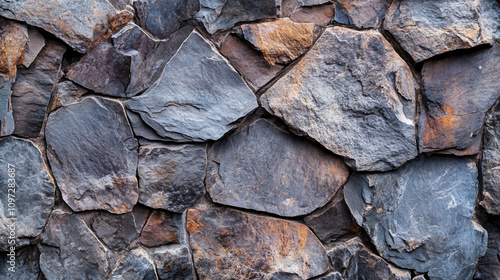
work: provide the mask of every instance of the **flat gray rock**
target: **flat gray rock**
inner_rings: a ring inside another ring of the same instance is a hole
[[[0,256],[0,273],[5,279],[26,280],[35,280],[40,279],[40,272],[39,259],[40,253],[36,246],[30,246],[15,250],[16,254],[14,264],[15,264],[13,270],[9,268],[11,268],[10,257],[7,252],[2,252]]]
[[[466,158],[446,157],[430,157],[412,161],[394,172],[367,174],[360,173],[350,178],[344,189],[345,199],[358,224],[365,229],[382,257],[400,267],[415,270],[421,273],[427,272],[431,280],[471,279],[478,258],[485,254],[487,243],[487,233],[482,227],[471,219],[477,194],[477,170],[475,162]]]
[[[496,216],[490,216],[488,220],[484,225],[488,233],[488,244],[486,254],[480,258],[476,267],[476,271],[474,275],[474,280],[481,280],[500,279],[500,219]]]
[[[494,112],[487,118],[484,131],[482,160],[483,192],[483,199],[480,203],[490,214],[499,215],[500,213],[500,106],[498,106]]]
[[[392,0],[335,0],[335,15],[334,20],[342,24],[353,25],[359,28],[379,28],[383,22],[385,15],[391,4]]]
[[[131,251],[122,258],[120,262],[117,266],[113,271],[111,276],[108,280],[157,280],[155,268],[148,256],[146,252],[143,249],[139,248]]]
[[[151,254],[157,269],[158,277],[159,280],[175,280],[179,279],[188,280],[195,280],[195,274],[192,262],[192,258],[189,250],[187,246],[181,245],[175,245],[173,246],[165,246],[159,247],[153,250]]]
[[[127,108],[132,111],[140,114],[142,120],[154,129],[158,135],[177,142],[203,142],[209,140],[217,140],[232,128],[238,121],[256,108],[257,104],[255,96],[242,79],[198,32],[193,31],[189,36],[175,55],[167,64],[159,81],[140,96],[132,98],[125,103]]]
[[[54,175],[62,194],[63,199],[74,211],[95,210],[101,209],[118,214],[130,212],[138,199],[138,185],[136,176],[137,160],[138,162],[137,142],[134,138],[121,103],[101,98],[89,97],[80,102],[60,108],[49,115],[45,131],[48,158]]]
[[[282,119],[297,133],[311,137],[335,154],[345,157],[348,165],[360,171],[386,171],[396,168],[417,155],[414,120],[415,102],[415,81],[408,66],[398,55],[381,34],[375,31],[358,31],[341,27],[328,28],[306,55],[282,78],[275,83],[261,98],[262,106],[271,113]]]
[[[41,33],[34,27],[28,27],[28,39],[25,52],[24,53],[24,58],[22,64],[24,67],[29,68],[30,66],[36,58],[45,45],[46,44],[45,39]]]

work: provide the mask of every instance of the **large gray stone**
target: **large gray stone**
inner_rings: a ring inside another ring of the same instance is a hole
[[[428,272],[430,279],[448,280],[471,279],[478,258],[485,254],[487,243],[487,233],[480,225],[471,220],[477,193],[477,170],[475,162],[466,158],[444,157],[431,157],[412,161],[394,172],[369,174],[360,173],[350,178],[344,189],[345,199],[358,224],[364,228],[379,252],[385,259],[403,268],[413,269],[421,273]]]
[[[11,260],[11,256],[7,255],[7,252],[2,252],[0,256],[0,273],[4,279],[27,280],[38,280],[40,276],[40,272],[39,259],[40,253],[36,246],[32,246],[19,249],[15,251],[15,259],[13,263],[9,263]],[[13,269],[11,264],[14,264]]]
[[[207,173],[207,189],[214,202],[238,207],[267,212],[287,217],[305,215],[326,204],[347,180],[349,173],[347,166],[339,158],[325,150],[320,146],[309,141],[283,131],[262,118],[245,129],[213,145],[209,153],[209,169]]]
[[[202,142],[209,140],[217,140],[233,127],[239,120],[257,107],[257,103],[254,95],[241,78],[198,32],[193,31],[176,54],[167,64],[159,81],[140,96],[132,98],[125,103],[128,109],[141,115],[141,118],[161,136],[174,141],[183,142],[187,141]]]
[[[120,262],[117,266],[113,271],[111,276],[108,280],[155,280],[157,279],[154,265],[153,265],[146,252],[143,249],[139,248],[131,251],[122,258]]]
[[[497,106],[496,110],[487,118],[485,125],[483,145],[482,161],[483,193],[483,200],[479,203],[491,214],[500,215],[500,106]]]
[[[45,131],[47,146],[47,154],[54,175],[62,194],[64,201],[75,211],[94,210],[101,209],[118,214],[130,212],[138,199],[138,188],[136,172],[138,158],[137,143],[128,124],[123,107],[117,102],[101,98],[89,97],[80,102],[60,108],[49,115]]]
[[[311,137],[333,152],[346,158],[346,163],[354,169],[368,171],[384,171],[396,168],[417,155],[414,120],[415,102],[415,81],[408,67],[382,35],[375,31],[358,31],[340,27],[328,28],[306,55],[282,78],[273,85],[260,99],[265,109],[282,119],[297,133]]]
[[[342,24],[353,25],[359,28],[379,28],[384,20],[384,17],[391,4],[392,0],[335,0],[335,15],[334,20]]]

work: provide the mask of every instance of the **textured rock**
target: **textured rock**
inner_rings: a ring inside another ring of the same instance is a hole
[[[142,249],[138,248],[126,254],[117,266],[113,271],[111,276],[108,280],[138,280],[136,279],[145,280],[155,280],[157,279],[154,266],[148,258],[147,253]]]
[[[0,196],[0,249],[4,249],[9,247],[8,239],[10,235],[11,228],[8,227],[15,222],[16,242],[18,245],[27,243],[27,240],[20,240],[18,239],[32,238],[38,236],[44,227],[52,208],[54,201],[54,194],[55,190],[41,156],[40,152],[31,142],[10,137],[0,139],[0,166],[4,172],[0,172],[0,179],[3,184],[3,190]],[[14,192],[7,187],[14,182],[15,186]],[[14,203],[14,207],[9,206],[9,202]],[[7,172],[8,170],[15,171],[11,173]],[[14,202],[8,200],[14,198]],[[14,177],[9,176],[14,173]],[[18,220],[10,220],[14,218]]]
[[[141,233],[140,240],[141,244],[147,247],[154,247],[164,245],[171,243],[179,243],[179,232],[180,216],[167,212],[154,211],[152,215],[149,218]]]
[[[70,104],[75,102],[80,101],[80,99],[84,94],[88,92],[87,90],[77,85],[70,81],[65,81],[60,82],[56,86],[52,94],[51,100],[48,107],[48,113],[59,108]]]
[[[449,157],[431,157],[413,161],[393,172],[377,174],[358,174],[350,179],[344,189],[345,199],[356,220],[366,231],[382,257],[403,268],[413,269],[420,273],[428,272],[430,279],[471,279],[478,258],[486,252],[487,233],[480,225],[471,220],[477,191],[477,171],[475,163],[469,159]]]
[[[5,74],[5,81],[11,77],[15,77],[17,65],[21,64],[23,60],[23,55],[25,51],[25,46],[28,41],[28,30],[25,26],[15,22],[0,18],[0,72]],[[0,15],[1,13],[1,7],[0,9]]]
[[[357,170],[376,171],[383,171],[396,168],[417,155],[414,131],[415,82],[407,65],[397,54],[389,43],[377,31],[357,31],[340,27],[328,28],[307,54],[282,78],[260,98],[265,109],[281,118],[298,133],[309,136],[333,152],[346,158],[348,164]]]
[[[479,259],[474,276],[474,280],[481,280],[500,279],[500,221],[497,216],[489,219],[485,226],[488,232],[488,243],[487,250],[485,255]]]
[[[104,276],[109,272],[109,263],[107,255],[107,251],[81,219],[77,218],[73,215],[56,210],[52,214],[42,236],[42,242],[39,247],[40,251],[40,267],[44,276],[48,279],[91,279],[95,280],[106,279]]]
[[[209,140],[217,140],[233,127],[239,120],[257,107],[257,103],[253,94],[240,77],[200,34],[194,31],[189,36],[175,55],[167,64],[159,81],[142,95],[131,99],[126,102],[127,109],[140,114],[142,119],[160,135],[170,140],[183,142],[188,141],[203,142]]]
[[[326,151],[316,144],[283,131],[265,120],[260,120],[247,128],[213,145],[209,153],[209,169],[207,175],[207,188],[214,202],[244,208],[267,212],[283,216],[297,216],[307,214],[324,205],[346,181],[349,175],[349,171],[347,167],[340,159]]]
[[[470,154],[474,154],[478,152],[480,145],[479,141],[473,142],[480,132],[486,113],[500,96],[498,89],[500,85],[500,73],[497,68],[500,61],[500,45],[494,44],[493,48],[483,50],[469,54],[459,55],[431,61],[425,63],[422,72],[425,90],[424,99],[426,106],[420,119],[419,132],[419,144],[422,151],[427,152],[437,150],[453,148],[463,151],[473,144]]]
[[[391,4],[392,0],[336,0],[335,9],[335,14],[334,21],[344,24],[353,25],[359,28],[379,28],[383,21],[385,15]]]
[[[139,164],[138,168],[139,184],[139,202],[147,206],[154,208],[158,208],[181,213],[205,193],[204,183],[206,164],[206,146],[202,144],[163,145],[157,144],[142,146],[139,153]]]
[[[250,214],[240,211],[223,208],[210,208],[198,210],[188,209],[187,220],[187,229],[190,235],[190,242],[199,279],[219,279],[226,278],[261,279],[278,272],[296,274],[304,280],[324,273],[329,267],[327,255],[323,247],[312,232],[305,226],[295,222]]]
[[[326,275],[322,276],[316,279],[321,280],[344,280],[339,272],[333,272]]]
[[[128,117],[135,136],[144,138],[148,140],[159,141],[166,141],[168,140],[164,138],[157,134],[156,131],[149,126],[141,119],[140,115],[131,111],[127,109],[126,112]]]
[[[282,18],[275,21],[250,24],[246,24],[241,26],[244,38],[258,50],[261,51],[267,62],[272,65],[277,64],[288,64],[307,51],[313,42],[313,34],[314,24],[308,23],[296,23],[287,18]]]
[[[297,2],[297,6],[301,7],[306,6],[313,6],[325,4],[330,3],[333,1],[331,0],[298,0]]]
[[[336,244],[332,247],[328,249],[328,254],[335,271],[342,273],[342,278],[338,279],[358,279],[373,280],[386,279],[409,280],[411,279],[411,275],[409,271],[400,269],[388,263],[380,257],[369,251],[363,244],[359,238],[354,238],[344,242]]]
[[[483,158],[482,162],[483,180],[483,200],[479,203],[491,214],[500,215],[500,106],[498,106],[495,111],[488,117],[485,125],[484,138]]]
[[[29,68],[45,45],[45,39],[42,34],[41,35],[35,27],[29,27],[27,31],[28,33],[28,39],[29,39],[27,43],[23,61],[22,64],[24,67]]]
[[[39,279],[40,274],[39,259],[39,252],[35,246],[27,247],[16,250],[15,262],[15,266],[14,271],[8,269],[12,266],[7,262],[10,261],[10,256],[6,255],[9,253],[2,253],[0,256],[0,273],[5,279],[28,280],[35,280]]]
[[[39,136],[53,89],[59,78],[59,73],[66,47],[56,42],[48,42],[42,50],[29,69],[19,69],[16,80],[12,88],[12,98],[13,116],[15,123],[15,127],[14,134],[24,137],[35,138]]]
[[[319,26],[324,26],[328,25],[331,21],[334,15],[334,5],[330,3],[323,5],[319,6],[305,7],[301,7],[293,11],[293,12],[289,18],[295,22],[302,23],[313,23]]]
[[[145,0],[136,0],[134,4],[137,11],[137,16],[141,27],[147,30],[154,36],[160,39],[166,39],[183,25],[183,22],[194,17],[199,10],[199,0],[175,0],[167,1]]]
[[[185,246],[177,245],[175,246],[163,246],[158,248],[154,250],[153,257],[155,263],[157,268],[158,276],[158,280],[174,280],[178,279],[189,280],[195,280],[194,273],[191,258],[188,248]]]
[[[14,130],[14,122],[12,109],[11,98],[11,89],[14,78],[12,77],[7,80],[4,74],[0,74],[0,136],[4,136],[12,134]]]
[[[480,19],[480,4],[481,0],[446,0],[437,2],[433,1],[421,1],[404,0],[400,1],[394,1],[387,12],[384,23],[384,28],[390,32],[407,53],[408,52],[417,63],[439,54],[459,49],[465,49],[487,43],[491,35],[488,35]]]
[[[275,0],[200,0],[200,11],[197,13],[196,18],[203,23],[207,31],[212,34],[220,30],[232,28],[237,22],[253,21],[268,18],[274,18],[276,15],[276,7]]]
[[[484,28],[487,32],[491,32],[492,36],[498,43],[500,39],[500,3],[495,0],[481,0],[481,17]]]
[[[43,3],[36,0],[26,0],[24,1],[2,1],[0,4],[0,16],[12,19],[26,22],[31,25],[39,27],[53,34],[65,42],[79,52],[84,53],[97,43],[105,39],[133,18],[133,14],[129,11],[125,11],[117,12],[113,6],[106,0],[72,0],[68,1],[50,0],[44,1]]]
[[[138,158],[137,143],[133,136],[122,107],[119,103],[105,99],[92,97],[83,100],[82,102],[68,105],[53,112],[49,115],[45,131],[47,146],[47,153],[54,175],[62,194],[64,201],[75,211],[101,209],[118,214],[130,212],[138,199],[138,189],[136,171]]]

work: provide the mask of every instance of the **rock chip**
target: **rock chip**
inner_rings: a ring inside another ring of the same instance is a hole
[[[5,279],[26,280],[35,280],[40,279],[40,273],[39,258],[40,254],[36,246],[31,246],[19,249],[15,251],[15,260],[10,263],[11,259],[10,252],[3,252],[0,256],[0,273]],[[13,272],[10,268],[13,267],[10,264],[14,264]]]
[[[314,234],[305,225],[285,220],[250,214],[241,211],[224,208],[194,209],[189,209],[187,213],[187,229],[190,235],[190,242],[193,252],[194,262],[200,279],[220,279],[225,278],[262,279],[275,273],[283,273],[296,274],[304,280],[325,273],[329,267],[328,258],[324,248]]]
[[[141,118],[161,136],[173,141],[182,142],[188,141],[201,142],[209,140],[217,140],[233,127],[239,120],[257,107],[255,96],[242,79],[198,32],[193,31],[189,36],[175,55],[167,64],[159,81],[140,96],[132,98],[126,102],[127,108],[141,115]]]
[[[488,117],[485,126],[482,158],[483,195],[483,199],[480,203],[487,211],[488,213],[498,215],[500,214],[500,106],[497,106],[496,110]]]
[[[0,179],[3,185],[3,190],[0,196],[0,249],[4,250],[9,247],[9,237],[13,229],[16,234],[16,244],[21,246],[29,242],[24,239],[37,237],[42,231],[49,217],[54,202],[55,190],[53,183],[52,183],[40,152],[31,142],[10,137],[0,139],[0,167],[3,171],[0,174]],[[14,228],[10,228],[12,224],[15,224]]]
[[[14,122],[12,109],[11,98],[11,90],[12,84],[15,78],[13,77],[6,79],[5,75],[0,74],[0,136],[4,136],[12,134],[14,130]]]
[[[481,0],[445,0],[437,2],[433,1],[422,1],[403,0],[399,1],[394,1],[387,12],[384,23],[384,29],[390,32],[405,51],[409,53],[416,63],[420,62],[439,54],[459,49],[465,49],[488,43],[490,36],[480,20],[480,4]]]
[[[139,202],[149,207],[163,209],[175,212],[181,213],[205,193],[204,181],[207,162],[206,157],[206,144],[183,144],[179,145],[173,144],[166,145],[156,144],[152,144],[140,147],[138,172],[139,180]]]
[[[290,217],[308,214],[317,208],[325,205],[328,201],[347,180],[349,173],[347,166],[337,157],[316,144],[283,131],[267,121],[261,119],[245,129],[229,137],[214,144],[209,153],[209,169],[207,175],[207,188],[214,202],[249,209],[257,210]]]
[[[45,39],[41,33],[34,27],[28,27],[28,39],[29,39],[27,43],[26,48],[24,55],[24,59],[22,63],[23,67],[29,68],[45,45]]]
[[[178,279],[189,280],[195,280],[195,274],[194,269],[192,264],[191,255],[188,248],[182,245],[176,245],[172,246],[165,246],[159,247],[153,251],[152,256],[156,265],[158,274],[158,280],[174,280]]]
[[[5,74],[5,81],[11,77],[15,77],[17,65],[22,63],[25,50],[25,46],[28,41],[28,29],[23,25],[15,22],[0,18],[0,72]],[[1,13],[1,4],[0,2],[0,15]]]
[[[134,250],[133,250],[123,257],[120,262],[117,266],[113,271],[111,276],[108,280],[138,280],[136,279],[145,280],[155,280],[157,279],[154,265],[150,261],[146,252],[143,249],[139,248]]]
[[[348,165],[358,170],[373,171],[384,171],[396,168],[417,155],[414,127],[415,93],[415,82],[407,65],[398,55],[382,35],[375,31],[357,31],[340,27],[328,28],[311,49],[285,76],[278,81],[260,98],[265,109],[282,119],[297,133],[311,137],[333,152],[346,158]]]
[[[53,111],[61,107],[66,106],[72,103],[80,101],[80,99],[84,94],[88,92],[87,90],[77,85],[70,81],[66,80],[61,82],[56,85],[52,94],[51,100],[48,107],[48,112]]]
[[[141,244],[147,247],[155,247],[172,243],[179,243],[179,234],[180,216],[174,214],[170,212],[158,211],[154,211],[152,215],[149,218],[141,233],[140,240]]]
[[[25,0],[23,1],[4,1],[0,2],[0,16],[20,21],[24,21],[31,25],[41,28],[53,34],[65,42],[80,53],[85,53],[93,46],[99,42],[104,40],[121,27],[133,18],[133,13],[126,11],[117,12],[113,6],[106,0],[71,0],[67,1],[51,0],[40,2],[37,0]]]
[[[45,131],[47,146],[47,154],[54,175],[62,194],[63,199],[74,211],[95,210],[100,209],[119,214],[130,212],[138,199],[138,187],[136,173],[138,157],[137,144],[120,103],[100,98],[91,97],[79,102],[60,108],[49,115]]]
[[[329,3],[324,5],[307,7],[301,7],[294,10],[290,17],[292,21],[300,23],[313,23],[319,26],[325,26],[329,24],[334,16],[334,5],[331,3]]]
[[[416,270],[421,273],[428,272],[429,279],[471,279],[477,260],[485,253],[487,244],[487,233],[480,225],[471,220],[477,192],[477,169],[474,161],[465,158],[445,157],[430,157],[412,161],[394,172],[356,175],[349,180],[344,189],[345,199],[358,224],[365,229],[382,257],[400,267]]]
[[[334,20],[342,24],[353,25],[359,28],[379,28],[384,20],[384,17],[391,4],[392,0],[336,0],[335,7],[335,15]]]

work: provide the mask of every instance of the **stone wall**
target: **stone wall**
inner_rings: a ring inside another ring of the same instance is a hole
[[[500,279],[500,36],[500,3],[496,0],[333,0],[8,0],[0,4],[0,279],[173,279],[252,279],[281,280],[312,279],[331,280],[378,279],[423,280]]]

